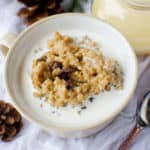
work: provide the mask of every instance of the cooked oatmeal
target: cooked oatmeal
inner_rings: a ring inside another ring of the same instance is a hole
[[[57,107],[64,106],[68,104],[75,105],[84,103],[87,98],[95,94],[99,94],[101,92],[105,91],[109,91],[113,88],[120,90],[123,86],[123,76],[121,68],[117,62],[113,59],[105,57],[101,52],[99,47],[98,47],[96,42],[93,41],[89,38],[87,36],[82,38],[83,39],[79,42],[68,36],[62,35],[57,32],[49,42],[49,51],[39,58],[33,61],[32,70],[32,81],[34,88],[35,86],[36,92],[33,94],[38,97],[45,97],[52,105]]]

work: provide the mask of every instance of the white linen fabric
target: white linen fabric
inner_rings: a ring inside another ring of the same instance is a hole
[[[139,58],[139,82],[136,90],[127,108],[109,125],[103,130],[96,134],[89,137],[77,139],[69,139],[59,138],[51,135],[42,130],[35,125],[31,123],[24,119],[23,120],[24,126],[22,130],[12,142],[5,143],[0,140],[0,150],[117,150],[122,141],[125,139],[134,126],[136,121],[136,117],[135,117],[137,105],[141,99],[141,98],[146,91],[150,89],[150,57],[144,58]],[[18,4],[16,0],[0,0],[0,37],[9,32],[18,33],[22,31],[25,27],[23,20],[19,19],[15,14],[22,5]],[[138,136],[132,145],[130,150],[150,150],[150,128],[145,128]],[[4,70],[5,58],[0,54],[0,99],[2,99],[11,102],[6,90],[5,91],[4,74]],[[89,13],[89,3],[86,8]]]

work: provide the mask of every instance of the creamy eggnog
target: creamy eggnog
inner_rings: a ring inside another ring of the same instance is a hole
[[[150,53],[150,28],[149,30],[150,22],[150,1],[148,0],[95,0],[93,4],[93,15],[105,20],[113,25],[119,29],[127,38],[137,53],[138,54],[143,54]]]

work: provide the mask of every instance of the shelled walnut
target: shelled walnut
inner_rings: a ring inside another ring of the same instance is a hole
[[[16,135],[20,130],[22,126],[22,119],[20,114],[19,113],[12,105],[1,100],[0,101],[0,136],[1,140],[7,142],[7,141],[11,141]]]

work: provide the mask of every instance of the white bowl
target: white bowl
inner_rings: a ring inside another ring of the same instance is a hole
[[[98,19],[91,16],[81,14],[73,13],[67,13],[65,14],[57,15],[49,17],[38,22],[34,24],[25,30],[17,39],[14,43],[10,50],[7,58],[5,75],[7,90],[14,104],[21,114],[28,120],[40,126],[40,127],[53,134],[64,137],[80,137],[89,135],[96,132],[101,129],[113,120],[125,107],[128,103],[135,89],[137,81],[137,63],[135,55],[131,47],[128,43],[126,39],[114,28],[110,25]],[[101,94],[99,102],[97,104],[93,104],[92,103],[93,107],[87,111],[88,116],[84,115],[83,120],[79,122],[78,118],[71,122],[65,118],[61,118],[57,120],[53,121],[49,115],[49,107],[45,105],[44,110],[41,110],[40,106],[40,101],[35,100],[32,95],[31,82],[30,78],[28,78],[25,83],[21,80],[29,73],[24,70],[27,68],[31,68],[31,63],[32,61],[30,56],[33,51],[32,51],[35,44],[40,42],[44,37],[50,35],[57,31],[64,33],[69,33],[77,31],[76,33],[90,34],[96,37],[100,42],[102,46],[103,51],[106,56],[110,56],[118,60],[123,69],[124,73],[124,87],[122,91],[116,91],[111,93],[113,94],[105,93]],[[63,119],[66,120],[66,124],[62,123]]]

